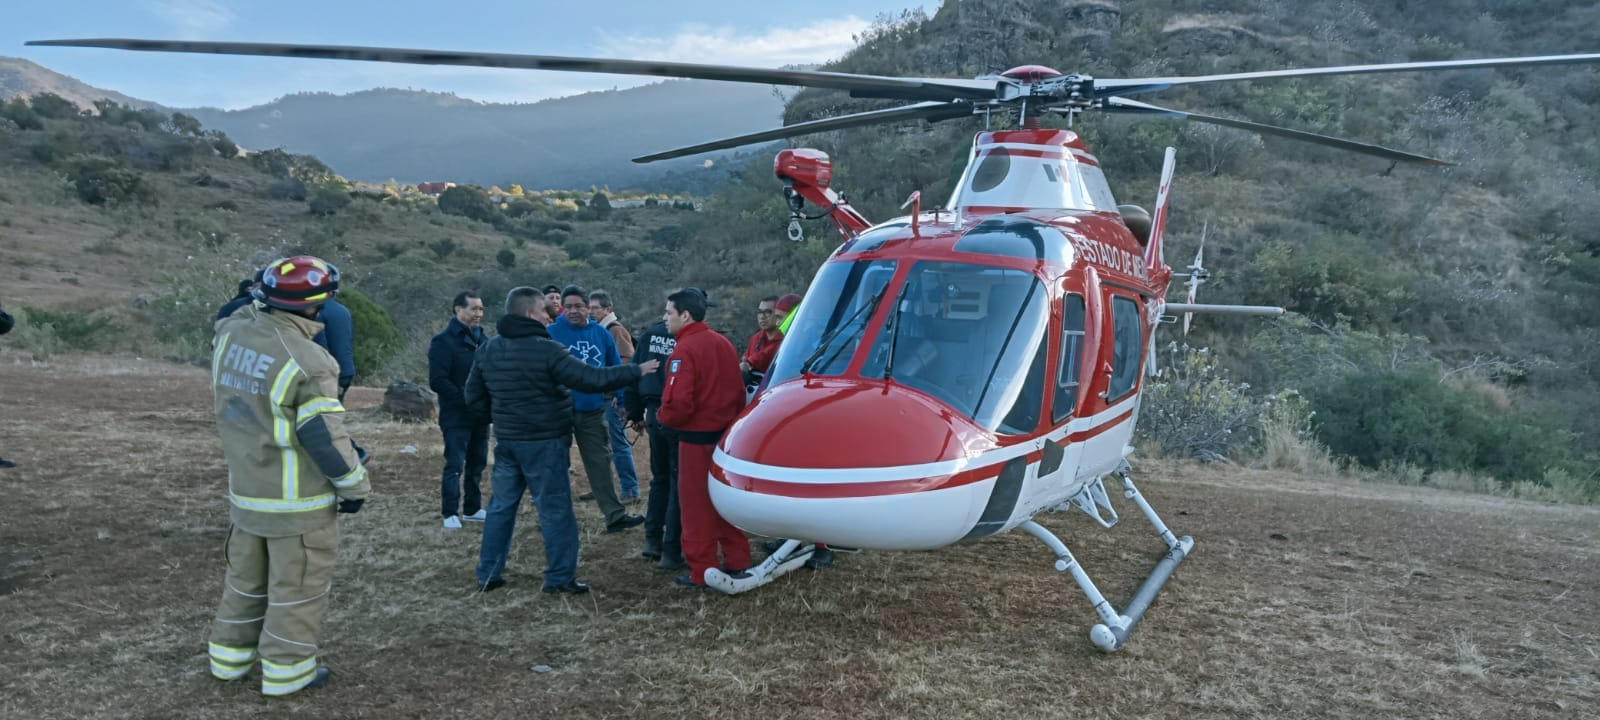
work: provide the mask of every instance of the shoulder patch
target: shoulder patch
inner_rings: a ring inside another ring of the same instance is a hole
[[[669,368],[669,372],[675,373],[678,371],[682,361],[681,359],[673,359],[670,363]]]

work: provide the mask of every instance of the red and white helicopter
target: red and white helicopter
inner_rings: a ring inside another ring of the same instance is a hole
[[[708,480],[715,505],[728,520],[750,532],[789,540],[763,562],[736,577],[708,570],[706,583],[730,594],[755,588],[801,565],[818,543],[863,549],[927,550],[1021,528],[1052,549],[1055,569],[1070,573],[1100,616],[1089,637],[1103,651],[1119,649],[1194,542],[1169,530],[1129,476],[1129,445],[1140,408],[1141,372],[1157,324],[1169,313],[1216,312],[1277,315],[1282,309],[1165,302],[1173,272],[1162,255],[1175,152],[1168,148],[1152,214],[1116,203],[1093,154],[1074,130],[1039,128],[1038,113],[1120,112],[1217,124],[1307,141],[1397,161],[1447,165],[1431,157],[1302,131],[1175,110],[1127,98],[1181,85],[1288,77],[1600,62],[1600,53],[1297,69],[1183,77],[1102,79],[1031,65],[976,79],[915,78],[645,61],[336,46],[109,39],[46,41],[29,44],[558,70],[721,80],[847,90],[852,96],[917,101],[909,105],[808,122],[646,156],[651,161],[869,124],[1011,114],[1021,129],[979,132],[953,196],[939,209],[924,212],[913,194],[911,215],[873,225],[830,188],[830,159],[817,149],[786,149],[774,166],[795,218],[789,233],[796,240],[805,201],[823,207],[845,237],[806,291],[762,391],[724,435]],[[1112,476],[1152,525],[1167,550],[1130,601],[1119,610],[1101,593],[1061,539],[1032,518],[1043,511],[1077,508],[1105,528],[1117,523],[1105,479]],[[1198,255],[1188,274],[1190,293],[1207,278]]]

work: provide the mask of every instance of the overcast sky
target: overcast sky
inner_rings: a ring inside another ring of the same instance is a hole
[[[24,47],[26,40],[107,37],[336,44],[667,60],[769,67],[836,60],[853,45],[852,37],[881,15],[919,7],[933,13],[940,0],[811,0],[803,4],[763,1],[685,0],[678,2],[611,0],[582,2],[450,0],[277,0],[271,3],[216,0],[56,0],[52,2],[10,2],[0,15],[0,55],[23,57],[96,86],[170,106],[248,107],[297,91],[351,92],[381,86],[450,92],[481,101],[522,102],[657,81],[651,78],[519,70],[435,67],[363,62],[146,53],[76,48]]]

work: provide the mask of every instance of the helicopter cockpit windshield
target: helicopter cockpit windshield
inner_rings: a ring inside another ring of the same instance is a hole
[[[773,365],[771,380],[776,383],[806,372],[818,375],[841,375],[852,362],[876,308],[887,301],[892,308],[866,348],[860,372],[864,378],[888,378],[937,398],[987,429],[1016,434],[1034,430],[1042,409],[1048,299],[1043,284],[1031,273],[1022,270],[951,261],[917,261],[901,286],[888,285],[896,265],[890,259],[826,264],[807,295],[829,301],[803,304]]]

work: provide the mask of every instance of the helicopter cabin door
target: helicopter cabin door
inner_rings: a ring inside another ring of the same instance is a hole
[[[1085,356],[1095,358],[1092,372],[1087,379],[1087,393],[1080,418],[1085,418],[1070,436],[1084,437],[1079,477],[1098,476],[1114,471],[1122,463],[1125,448],[1131,441],[1139,398],[1138,389],[1144,344],[1144,321],[1143,304],[1136,294],[1103,284],[1099,289],[1098,346],[1099,352]]]

